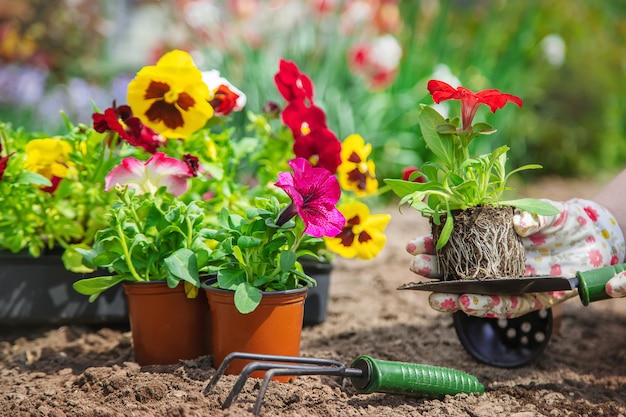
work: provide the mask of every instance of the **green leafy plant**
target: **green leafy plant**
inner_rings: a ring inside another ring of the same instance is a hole
[[[280,212],[280,204],[276,198],[256,198],[255,202],[257,206],[247,209],[245,215],[231,214],[225,209],[220,212],[219,221],[220,228],[212,230],[209,235],[217,243],[212,254],[212,266],[217,270],[217,281],[214,285],[220,288],[235,291],[234,300],[236,308],[242,313],[248,313],[256,309],[261,300],[263,291],[282,291],[299,288],[308,285],[316,285],[315,280],[304,273],[298,258],[311,253],[306,250],[298,248],[301,243],[305,226],[300,218],[293,219],[282,225],[275,224]]]
[[[10,124],[0,123],[0,194],[0,248],[15,253],[26,250],[33,256],[37,257],[54,249],[64,251],[63,258],[67,268],[76,272],[86,272],[81,265],[80,257],[73,249],[79,247],[88,247],[96,231],[105,225],[103,214],[114,196],[102,192],[105,174],[132,148],[128,144],[118,146],[103,135],[84,125],[73,125],[66,119],[67,134],[51,137],[44,134],[26,133],[23,128],[15,129]]]
[[[93,245],[90,249],[76,249],[82,254],[83,264],[94,269],[108,270],[110,274],[76,281],[73,286],[77,292],[90,296],[91,301],[98,297],[103,291],[125,281],[135,282],[165,280],[170,288],[176,287],[180,282],[184,282],[187,295],[194,298],[200,285],[200,276],[209,271],[208,262],[211,251],[206,244],[209,232],[205,225],[205,211],[198,202],[185,203],[162,188],[153,195],[149,193],[137,195],[134,189],[130,189],[126,186],[116,186],[117,199],[107,212],[109,222],[107,227],[100,230],[96,233]]]
[[[426,145],[438,160],[426,162],[419,171],[412,173],[408,180],[388,179],[384,180],[397,195],[401,197],[401,204],[407,203],[424,215],[432,218],[434,223],[440,225],[441,216],[445,215],[445,223],[437,243],[438,250],[448,242],[454,223],[452,211],[481,206],[510,206],[543,215],[553,215],[558,213],[557,209],[547,202],[535,199],[526,198],[511,200],[503,200],[502,196],[505,191],[513,191],[506,184],[511,175],[524,170],[543,168],[537,164],[528,164],[508,172],[506,168],[508,146],[501,146],[486,154],[476,156],[470,155],[470,144],[477,136],[493,134],[496,130],[487,123],[472,124],[476,111],[481,104],[489,105],[493,112],[510,101],[522,106],[522,101],[517,97],[494,90],[487,90],[474,93],[462,87],[455,88],[441,81],[431,80],[428,86],[435,102],[451,99],[461,100],[461,108],[462,118],[446,119],[430,106],[420,104],[419,123]]]

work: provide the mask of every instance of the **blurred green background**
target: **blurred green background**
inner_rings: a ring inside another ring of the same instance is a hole
[[[125,104],[125,86],[139,68],[152,63],[165,51],[178,47],[191,52],[201,70],[216,69],[248,95],[248,109],[258,112],[266,101],[281,101],[272,81],[281,57],[293,60],[315,82],[315,102],[326,110],[329,125],[340,139],[357,132],[373,145],[378,177],[398,177],[405,166],[419,166],[431,156],[421,142],[415,114],[420,103],[432,103],[425,84],[432,78],[460,84],[474,91],[496,88],[524,99],[522,110],[510,104],[493,115],[484,105],[477,115],[499,130],[475,143],[477,153],[505,144],[510,145],[510,165],[514,167],[526,163],[542,163],[544,170],[523,174],[526,181],[536,176],[594,177],[608,176],[626,165],[626,1],[622,0],[495,0],[491,1],[385,0],[265,0],[175,0],[167,1],[95,0],[0,0],[0,118],[31,131],[44,131],[53,134],[64,128],[58,111],[66,111],[75,122],[89,123],[93,104],[105,109],[114,99]],[[451,102],[450,112],[457,110]]]

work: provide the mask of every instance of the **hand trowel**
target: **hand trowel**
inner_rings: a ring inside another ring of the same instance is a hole
[[[504,295],[515,295],[534,292],[564,291],[578,289],[578,294],[584,306],[592,302],[610,298],[605,291],[605,285],[612,277],[626,269],[626,263],[624,263],[582,272],[578,271],[574,277],[545,276],[513,278],[489,278],[481,280],[439,280],[407,283],[397,289],[402,290],[417,290],[444,293],[465,294]]]

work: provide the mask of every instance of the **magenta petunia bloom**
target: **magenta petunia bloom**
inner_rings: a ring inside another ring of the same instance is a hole
[[[493,113],[498,109],[502,108],[510,101],[522,108],[522,101],[519,97],[509,94],[501,92],[495,89],[485,90],[475,93],[463,87],[455,88],[444,82],[436,80],[430,80],[427,87],[435,103],[439,103],[446,100],[461,100],[461,108],[463,129],[467,129],[470,127],[477,110],[483,104],[488,105]]]
[[[312,81],[306,74],[302,73],[294,62],[281,59],[279,63],[279,72],[275,75],[274,79],[277,89],[286,101],[290,102],[297,99],[306,99],[312,102],[314,89]]]
[[[288,162],[294,173],[282,172],[278,174],[278,181],[274,184],[285,191],[292,201],[283,211],[276,224],[282,225],[297,214],[301,217],[306,227],[305,233],[315,237],[327,236],[332,237],[338,235],[342,230],[345,223],[345,218],[335,206],[339,200],[341,193],[340,186],[337,179],[326,169],[313,167],[310,162],[303,158],[296,158]]]
[[[187,163],[167,156],[163,153],[157,151],[146,163],[131,157],[123,159],[121,163],[112,169],[105,178],[105,191],[109,191],[117,184],[126,185],[130,188],[136,189],[140,193],[149,193],[153,194],[160,188],[165,186],[168,192],[176,196],[179,196],[187,191],[188,187],[188,183],[187,179],[193,175]]]

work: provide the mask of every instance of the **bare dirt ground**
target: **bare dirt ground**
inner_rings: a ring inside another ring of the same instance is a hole
[[[473,374],[485,385],[485,394],[448,396],[439,399],[380,394],[357,394],[351,384],[336,377],[306,376],[289,383],[271,382],[261,410],[262,416],[417,416],[482,417],[505,416],[523,417],[540,416],[626,416],[626,300],[602,301],[584,308],[576,298],[565,303],[560,331],[552,337],[545,351],[534,363],[515,369],[502,369],[479,363],[464,350],[455,333],[450,316],[434,312],[427,306],[425,293],[414,291],[397,291],[397,286],[416,279],[408,270],[409,256],[403,251],[406,240],[427,231],[427,223],[416,214],[406,209],[401,215],[394,206],[388,210],[393,217],[388,230],[389,242],[383,253],[371,262],[337,259],[332,279],[329,317],[323,324],[303,329],[301,355],[335,359],[348,363],[362,353],[377,358],[449,367]],[[0,329],[0,416],[99,416],[250,416],[258,391],[258,380],[250,380],[233,406],[226,410],[220,408],[235,380],[234,375],[222,378],[214,391],[206,397],[201,393],[215,371],[210,356],[182,362],[176,365],[139,367],[134,361],[129,328],[97,328],[66,326],[46,329]],[[596,183],[553,180],[523,190],[526,194],[558,200],[592,196]]]

